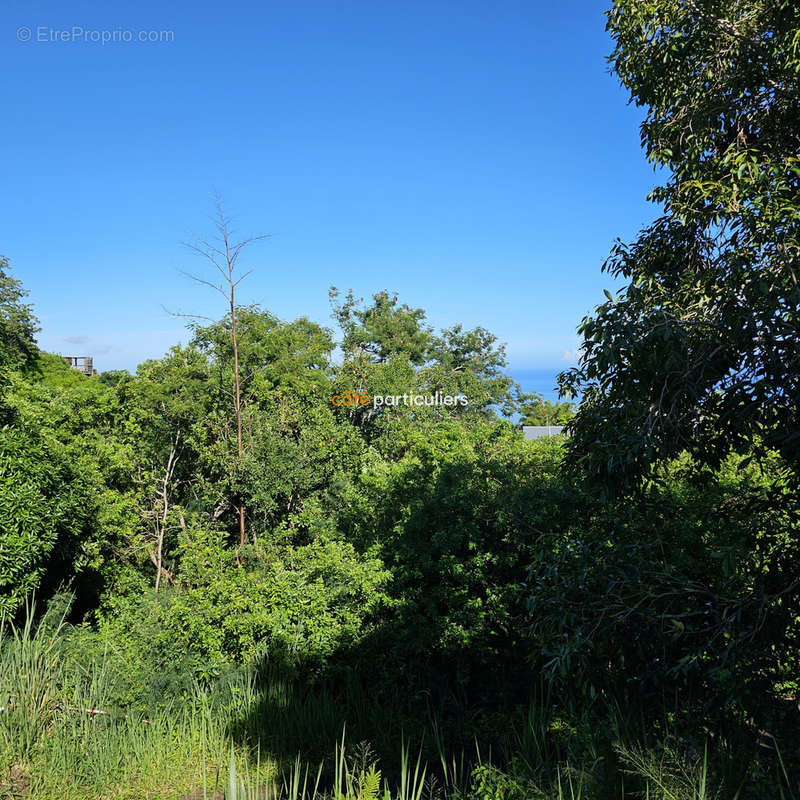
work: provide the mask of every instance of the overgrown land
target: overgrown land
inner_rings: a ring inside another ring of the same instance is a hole
[[[230,303],[218,321],[191,325],[191,340],[129,373],[82,374],[36,347],[37,321],[6,259],[0,267],[0,798],[99,798],[554,798],[797,798],[800,761],[798,713],[800,393],[800,9],[793,1],[763,0],[617,0],[608,16],[614,71],[644,111],[643,146],[665,182],[653,193],[659,216],[635,241],[616,244],[604,268],[624,285],[579,326],[584,340],[580,365],[559,377],[563,391],[581,401],[566,437],[526,443],[510,421],[521,405],[529,421],[564,412],[522,395],[506,373],[503,347],[484,329],[431,330],[424,314],[384,290],[364,301],[331,289],[334,331],[303,318],[288,322],[234,300],[238,251],[221,216],[221,242],[198,246],[229,269]],[[378,407],[331,402],[342,393],[467,395],[467,406]]]

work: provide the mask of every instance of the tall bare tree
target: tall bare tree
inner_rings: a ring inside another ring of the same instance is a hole
[[[236,288],[253,270],[240,273],[237,266],[241,253],[248,245],[268,237],[266,235],[254,236],[238,241],[232,241],[231,219],[225,215],[220,196],[216,192],[215,199],[217,235],[211,241],[195,237],[192,242],[183,242],[189,250],[209,261],[221,277],[221,282],[217,283],[194,274],[186,273],[192,279],[219,292],[228,304],[231,321],[231,330],[234,384],[233,401],[237,436],[237,457],[240,464],[244,453],[242,426],[242,404],[239,365],[239,348],[237,324]],[[238,515],[239,537],[239,548],[243,547],[246,540],[245,520],[246,512],[244,499],[240,496],[235,504]]]

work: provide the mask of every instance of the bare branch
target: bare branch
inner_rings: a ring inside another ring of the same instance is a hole
[[[209,287],[220,293],[227,301],[228,295],[225,291],[222,285],[217,285],[209,281],[187,272],[181,271],[182,274],[198,283]]]
[[[179,318],[196,319],[202,319],[212,323],[217,322],[213,318],[202,315],[185,313],[180,311],[172,311],[168,309],[162,304],[162,308],[168,315]]]
[[[236,286],[242,281],[250,274],[255,270],[251,269],[245,273],[240,276],[232,285],[234,287]]]
[[[233,408],[236,427],[237,447],[237,458],[240,463],[244,454],[242,426],[242,410],[247,401],[242,397],[237,322],[236,287],[254,270],[250,269],[237,276],[236,271],[239,258],[245,246],[269,237],[263,235],[249,237],[237,242],[231,240],[232,235],[231,222],[224,212],[219,192],[215,190],[215,205],[216,213],[215,226],[218,234],[215,241],[207,241],[195,236],[192,241],[182,243],[193,253],[204,258],[212,264],[222,277],[222,281],[219,285],[211,281],[187,272],[182,273],[200,284],[215,290],[225,298],[231,321],[231,339],[233,359]],[[246,540],[245,532],[246,512],[244,499],[239,496],[228,499],[229,507],[237,512],[239,527],[239,553]]]

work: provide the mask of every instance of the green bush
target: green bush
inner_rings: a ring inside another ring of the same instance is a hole
[[[527,577],[539,531],[562,525],[562,516],[572,513],[573,499],[561,476],[561,444],[557,441],[527,442],[506,423],[477,422],[469,426],[444,420],[424,427],[399,424],[387,430],[351,490],[342,523],[349,536],[363,545],[378,546],[383,560],[391,570],[393,606],[362,657],[372,675],[382,674],[389,687],[399,681],[444,691],[458,690],[489,699],[517,681],[516,691],[530,683],[525,657],[529,649],[527,633]]]
[[[245,549],[239,558],[227,545],[225,533],[190,528],[182,537],[179,549],[180,575],[172,585],[165,586],[158,594],[130,577],[127,587],[119,584],[110,592],[100,615],[100,631],[124,653],[134,672],[140,675],[152,669],[165,675],[189,675],[207,682],[233,664],[242,664],[262,659],[320,668],[336,649],[353,645],[368,629],[369,621],[388,600],[385,591],[389,576],[376,556],[361,556],[352,545],[333,538],[319,538],[304,546],[275,549],[258,543]]]
[[[541,532],[531,570],[530,610],[533,663],[553,678],[577,706],[603,693],[626,709],[655,707],[674,697],[686,719],[710,721],[730,712],[759,713],[765,724],[798,674],[798,597],[795,568],[798,556],[796,495],[784,484],[784,473],[777,459],[758,464],[733,456],[717,471],[700,470],[686,457],[666,465],[638,495],[591,508],[579,525]]]
[[[61,581],[67,581],[85,566],[88,560],[89,514],[92,504],[85,485],[59,451],[46,443],[36,430],[8,425],[0,428],[0,612],[12,613],[19,609],[28,595],[35,590],[56,588]]]

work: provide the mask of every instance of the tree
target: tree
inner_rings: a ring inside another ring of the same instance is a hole
[[[230,470],[231,435],[227,432],[225,408],[227,401],[223,387],[230,385],[231,356],[230,318],[205,326],[195,326],[191,345],[209,360],[208,411],[198,425],[206,442],[198,459],[207,493],[220,495],[234,493],[245,500],[250,513],[250,540],[268,532],[273,541],[289,530],[293,539],[306,531],[314,515],[324,517],[323,505],[331,487],[345,479],[347,472],[357,468],[356,456],[360,449],[360,438],[350,425],[342,424],[331,403],[330,356],[334,346],[330,332],[305,318],[285,323],[268,312],[252,307],[238,310],[239,365],[243,424],[247,443],[243,459],[235,471]]]
[[[131,380],[132,378],[131,374],[126,370],[108,370],[100,373],[98,377],[98,380],[105,385],[112,387],[118,386],[120,383]]]
[[[374,294],[369,305],[349,292],[339,302],[339,291],[333,286],[330,292],[334,316],[342,332],[343,362],[336,370],[336,384],[340,391],[365,392],[370,396],[416,394],[465,396],[467,405],[429,407],[411,406],[393,408],[390,416],[394,418],[451,415],[509,416],[516,410],[517,384],[503,371],[506,365],[505,348],[494,335],[480,326],[466,331],[460,324],[436,333],[427,323],[424,310],[399,303],[398,297],[385,290]],[[344,409],[349,418],[361,426],[370,424],[385,415],[367,406]]]
[[[465,330],[460,323],[450,328],[443,330],[434,338],[429,362],[419,375],[427,391],[453,395],[464,395],[468,400],[467,407],[455,406],[455,413],[476,412],[487,417],[511,416],[517,408],[519,397],[519,386],[504,371],[507,365],[505,345],[497,342],[497,337],[483,327]]]
[[[23,302],[28,293],[22,286],[20,281],[11,276],[9,260],[5,257],[0,255],[0,370],[25,368],[33,363],[38,353],[34,335],[39,331],[38,321],[33,313],[31,305]]]
[[[159,591],[163,579],[172,582],[172,570],[166,566],[167,556],[178,529],[185,528],[184,510],[178,490],[196,482],[193,466],[198,459],[202,441],[198,442],[197,427],[209,412],[209,368],[207,360],[196,348],[175,346],[162,359],[146,361],[138,367],[136,378],[117,383],[118,393],[123,397],[127,413],[125,428],[126,438],[134,451],[136,462],[137,501],[144,526],[143,535],[136,538],[135,549],[141,549],[142,545],[156,570],[155,593]]]
[[[800,6],[786,0],[617,0],[608,14],[608,28],[617,43],[610,62],[635,103],[647,109],[641,137],[649,160],[670,176],[651,196],[665,212],[631,244],[617,243],[603,269],[629,283],[582,322],[583,356],[578,367],[561,375],[562,391],[583,397],[570,442],[573,457],[616,489],[648,471],[656,461],[685,449],[695,454],[701,464],[718,465],[730,450],[776,447],[796,472],[800,466],[798,399],[800,392],[800,113]]]
[[[190,250],[208,260],[221,276],[221,282],[217,283],[194,275],[188,275],[194,280],[213,289],[221,294],[228,304],[231,324],[230,329],[233,364],[233,405],[236,427],[237,449],[237,460],[240,464],[244,455],[244,449],[242,433],[242,409],[239,367],[239,348],[237,322],[236,287],[253,271],[238,272],[238,262],[242,252],[247,246],[266,237],[262,236],[250,237],[236,242],[232,240],[231,220],[224,214],[219,194],[216,199],[217,223],[217,236],[212,240],[197,239],[193,242],[185,243]],[[239,546],[243,548],[245,541],[245,504],[240,497],[237,504],[239,531]]]
[[[338,290],[332,286],[329,295],[332,302],[334,315],[343,333],[342,349],[352,355],[363,354],[375,363],[386,363],[394,356],[401,355],[414,365],[419,366],[427,360],[432,342],[432,330],[425,323],[425,312],[421,308],[413,309],[406,304],[399,305],[397,295],[384,290],[373,295],[372,305],[362,306],[363,299],[356,299],[351,289],[345,296],[342,302],[338,303]]]
[[[66,581],[73,577],[85,532],[89,495],[82,476],[34,429],[4,426],[0,430],[0,614],[16,611],[30,592],[40,589],[44,575],[56,565],[60,570],[59,580]]]
[[[476,417],[469,419],[415,420],[383,444],[382,458],[366,459],[337,522],[351,540],[364,545],[378,544],[383,562],[391,566],[394,609],[370,651],[362,654],[372,679],[381,675],[390,682],[394,694],[402,684],[419,680],[435,692],[472,682],[471,691],[486,697],[500,692],[515,680],[530,681],[530,671],[525,661],[527,573],[534,556],[532,545],[543,530],[560,529],[575,507],[574,496],[564,491],[560,478],[561,448],[557,439],[524,443],[511,426]]]
[[[520,424],[534,426],[555,425],[562,426],[567,424],[574,416],[574,404],[566,401],[553,403],[545,399],[539,393],[534,392],[522,395],[522,404],[520,408],[521,419]]]
[[[19,605],[31,590],[44,600],[60,588],[68,588],[76,594],[76,609],[88,609],[116,570],[120,545],[127,540],[135,522],[130,474],[133,466],[129,449],[119,440],[123,415],[113,390],[99,381],[90,379],[68,366],[60,356],[39,353],[35,370],[11,373],[4,401],[10,411],[8,424],[0,425],[0,594],[7,610]]]

